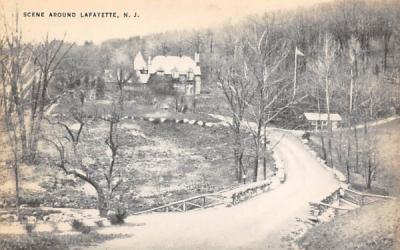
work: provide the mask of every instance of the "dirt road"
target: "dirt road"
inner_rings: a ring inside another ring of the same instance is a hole
[[[309,209],[308,202],[320,200],[340,185],[332,173],[323,168],[319,163],[304,147],[299,139],[288,132],[281,140],[276,149],[279,156],[283,159],[286,166],[287,179],[286,183],[273,190],[233,207],[220,206],[208,209],[183,213],[163,213],[132,216],[127,219],[127,224],[123,226],[104,228],[101,233],[120,233],[133,234],[128,238],[111,240],[91,249],[280,249],[285,248],[281,238],[289,233],[297,218],[306,219]],[[274,136],[280,136],[282,132],[274,131]]]

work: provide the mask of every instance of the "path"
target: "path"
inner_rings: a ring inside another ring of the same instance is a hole
[[[339,186],[332,173],[323,168],[316,159],[304,147],[300,140],[290,133],[273,130],[274,136],[281,136],[281,132],[285,134],[276,148],[277,152],[285,162],[286,166],[287,179],[285,184],[274,190],[258,196],[245,202],[233,207],[220,206],[204,210],[191,211],[186,213],[156,213],[128,217],[126,225],[106,228],[99,231],[105,233],[118,233],[133,234],[128,238],[111,240],[99,246],[92,247],[91,249],[282,249],[281,238],[289,233],[296,218],[305,219],[308,215],[309,206],[307,202],[320,200]]]

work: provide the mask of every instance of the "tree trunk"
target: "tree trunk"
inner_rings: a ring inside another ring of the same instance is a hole
[[[267,177],[267,161],[266,156],[267,150],[267,146],[266,129],[266,124],[264,127],[264,135],[263,152],[263,176],[265,181]]]
[[[384,38],[384,50],[383,67],[383,71],[386,72],[387,68],[387,58],[389,51],[389,43],[391,34],[385,34],[383,40]]]
[[[259,159],[259,147],[260,149],[258,142],[256,146],[255,158],[254,167],[253,182],[256,182],[258,179],[258,175]]]
[[[20,221],[20,212],[19,208],[20,204],[20,196],[19,179],[19,173],[18,160],[15,155],[14,164],[13,163],[14,167],[15,182],[16,200],[16,206],[18,221]]]
[[[342,148],[343,136],[343,132],[344,131],[340,130],[339,137],[339,144],[337,148],[338,154],[338,160],[340,165],[342,165],[343,161],[343,153],[342,155],[343,151]]]
[[[98,207],[99,213],[101,217],[107,217],[108,210],[109,210],[108,206],[108,202],[103,192],[99,186],[96,190],[97,191],[98,199]]]
[[[358,173],[359,171],[359,144],[358,139],[356,126],[354,126],[354,131],[355,147],[355,166],[354,164],[355,172]]]
[[[323,157],[323,159],[326,163],[327,159],[327,154],[325,146],[324,136],[323,135],[321,131],[320,135],[321,145]]]
[[[348,137],[347,146],[347,150],[346,165],[347,181],[347,183],[350,183],[351,179],[351,171],[350,173],[351,167],[350,163],[351,157],[350,159],[351,153],[351,147],[350,140]]]
[[[372,170],[371,155],[372,154],[368,153],[368,160],[366,181],[366,186],[369,191],[371,189],[372,177]]]

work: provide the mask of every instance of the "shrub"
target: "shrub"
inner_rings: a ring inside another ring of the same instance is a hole
[[[43,202],[43,198],[21,198],[20,203],[21,204],[25,204],[29,207],[39,207]]]
[[[79,220],[75,219],[74,219],[71,224],[72,228],[76,231],[81,232],[85,226],[83,222]]]
[[[36,224],[32,223],[26,222],[24,226],[25,231],[30,235],[32,233],[36,226]]]
[[[91,227],[89,226],[83,226],[82,230],[81,231],[82,234],[87,234],[91,232]]]
[[[102,227],[104,227],[104,224],[102,220],[97,221],[95,222],[97,226],[101,228]]]
[[[112,225],[122,224],[124,223],[126,218],[128,215],[127,210],[122,206],[118,206],[115,212],[116,213],[111,213],[108,217],[108,219]]]
[[[305,132],[302,136],[302,139],[309,141],[310,140],[310,136],[311,136],[309,132]]]
[[[73,229],[78,232],[80,232],[84,234],[87,234],[91,232],[91,228],[90,227],[85,225],[82,221],[75,219],[74,219],[71,224]]]

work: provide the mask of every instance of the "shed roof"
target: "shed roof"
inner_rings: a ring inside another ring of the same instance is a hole
[[[328,114],[326,113],[304,113],[304,117],[305,116],[307,120],[316,121],[316,120],[327,121],[328,119]],[[330,116],[330,120],[333,121],[341,121],[342,119],[340,115],[336,113],[331,113]]]

